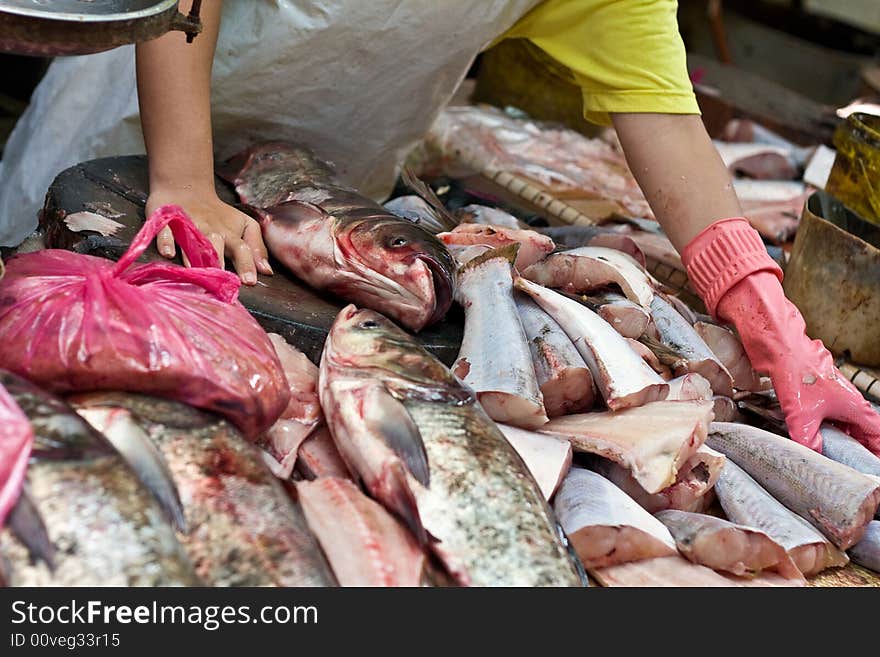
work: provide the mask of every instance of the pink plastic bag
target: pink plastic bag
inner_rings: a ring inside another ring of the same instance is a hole
[[[272,425],[288,404],[290,396],[283,369],[266,333],[237,300],[239,278],[221,269],[214,249],[178,206],[166,206],[154,211],[119,262],[53,249],[16,256],[7,262],[6,275],[0,283],[0,365],[58,393],[106,389],[139,392],[170,398],[222,414],[252,439]],[[133,264],[166,224],[193,268],[163,263]]]
[[[0,527],[2,527],[8,514],[17,501],[23,484],[33,441],[33,434],[30,422],[4,387],[0,384]]]

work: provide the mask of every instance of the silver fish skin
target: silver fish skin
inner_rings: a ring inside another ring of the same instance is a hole
[[[455,214],[462,223],[472,223],[497,226],[508,228],[523,230],[527,230],[531,228],[529,225],[506,212],[501,209],[477,204],[471,204],[458,209]]]
[[[321,400],[333,438],[349,468],[359,476],[370,494],[407,523],[411,530],[432,549],[459,584],[477,586],[579,586],[583,583],[560,537],[553,516],[528,468],[478,403],[475,394],[411,337],[381,315],[349,306],[341,311],[329,334],[322,357],[320,381]]]
[[[623,337],[595,313],[577,302],[549,289],[520,277],[516,279],[515,286],[533,298],[562,328],[572,341],[589,368],[599,391],[609,408],[615,410],[639,405],[665,398],[669,387],[663,379],[646,364],[639,355],[635,353]]]
[[[461,347],[452,371],[468,386],[474,390],[484,410],[496,421],[526,428],[537,428],[548,421],[528,342],[513,296],[512,262],[517,251],[516,244],[487,252],[468,262],[459,271],[456,298],[465,310],[465,327]]]
[[[547,415],[551,417],[588,410],[594,404],[595,388],[590,371],[571,340],[558,324],[528,296],[518,292],[515,296],[517,310],[528,341],[538,385],[541,391]]]
[[[781,502],[811,523],[841,549],[846,549],[856,543],[880,504],[880,483],[849,467],[831,460],[804,446],[772,433],[747,425],[717,422],[711,425],[706,444],[726,455],[744,469]]]
[[[823,455],[835,461],[848,466],[864,474],[880,478],[880,458],[869,451],[866,447],[844,432],[828,424],[824,424],[819,428],[823,443]]]
[[[437,218],[436,212],[424,199],[417,195],[407,195],[397,197],[382,204],[385,209],[402,218],[409,220],[434,234],[448,230],[448,226]]]
[[[875,520],[870,522],[865,532],[860,541],[849,549],[848,554],[850,558],[853,562],[876,572],[880,573],[880,521]]]
[[[11,586],[196,586],[202,584],[158,504],[106,438],[96,432],[65,403],[17,377],[3,373],[3,384],[31,421],[36,437],[27,473],[25,493],[28,513],[46,532],[51,545],[51,568],[45,561],[33,559],[29,549],[34,537],[16,535],[9,526],[0,530],[0,560],[7,564],[7,583]],[[21,501],[12,515],[21,510]]]
[[[651,301],[651,311],[654,324],[660,335],[661,343],[682,357],[681,365],[675,368],[675,374],[680,375],[689,372],[696,372],[708,380],[715,394],[731,397],[733,393],[733,378],[728,370],[686,319],[679,314],[659,293]]]
[[[732,522],[761,530],[785,548],[800,571],[806,576],[810,576],[830,567],[843,566],[848,563],[848,557],[806,521],[783,505],[732,460],[728,459],[715,485],[715,493],[728,519]]]
[[[308,528],[303,512],[290,498],[263,460],[259,449],[246,441],[230,424],[217,417],[175,402],[127,393],[108,392],[74,396],[70,401],[79,409],[118,409],[130,413],[133,424],[145,432],[159,449],[173,477],[183,503],[189,534],[178,536],[202,581],[211,586],[335,586],[336,581],[315,539]]]

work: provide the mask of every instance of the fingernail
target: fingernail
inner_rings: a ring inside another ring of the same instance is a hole
[[[261,261],[261,265],[267,274],[272,274],[274,273],[267,259],[262,259]]]
[[[172,257],[173,253],[171,249],[167,246],[164,246],[160,248],[160,252],[162,256],[167,257]]]
[[[247,272],[242,275],[242,279],[245,284],[252,285],[256,283],[257,279],[256,275],[252,272]]]

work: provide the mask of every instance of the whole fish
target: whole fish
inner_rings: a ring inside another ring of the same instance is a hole
[[[123,458],[106,438],[95,431],[65,403],[14,375],[2,373],[2,383],[30,420],[35,438],[24,491],[8,520],[7,527],[0,529],[0,561],[6,561],[8,585],[14,586],[200,586],[191,564],[159,506]]]
[[[515,299],[517,309],[528,343],[537,380],[542,396],[547,415],[551,417],[588,410],[593,406],[595,389],[590,371],[571,340],[558,324],[529,297],[517,292]]]
[[[634,561],[677,554],[675,542],[666,527],[613,484],[597,473],[581,468],[572,468],[562,483],[554,501],[554,510],[585,568],[592,569]]]
[[[666,397],[668,386],[630,347],[625,339],[606,322],[580,303],[518,276],[515,282],[516,287],[530,296],[559,324],[572,341],[587,364],[599,391],[609,408],[615,410],[640,405]]]
[[[857,542],[880,504],[880,483],[849,467],[831,460],[804,446],[775,434],[747,425],[720,422],[712,424],[706,444],[726,455],[744,469],[781,502],[815,526],[841,549],[846,549]]]
[[[417,331],[443,318],[452,302],[454,263],[443,244],[424,228],[391,213],[380,205],[335,181],[330,167],[304,148],[284,142],[273,142],[256,146],[234,158],[221,169],[221,173],[233,182],[241,200],[256,209],[266,245],[270,253],[302,280],[315,288],[384,312],[409,328]]]
[[[880,573],[880,521],[875,520],[870,522],[864,534],[859,542],[849,549],[848,553],[852,561],[860,565],[876,572]]]
[[[524,277],[543,286],[562,289],[572,293],[584,293],[613,283],[619,286],[627,299],[647,309],[651,307],[651,302],[654,296],[654,284],[640,264],[627,254],[612,248],[589,246],[554,253],[522,272]]]
[[[79,395],[70,399],[79,410],[119,409],[130,413],[133,423],[147,434],[162,454],[180,492],[189,532],[179,538],[201,578],[211,586],[332,586],[336,583],[299,507],[295,505],[265,464],[258,448],[248,442],[228,423],[217,417],[179,403],[133,394],[108,392]]]
[[[850,467],[864,474],[880,478],[880,458],[871,452],[866,447],[844,432],[828,424],[824,424],[819,428],[822,439],[822,452],[826,457]]]
[[[830,567],[843,566],[848,562],[847,556],[807,522],[778,501],[732,460],[728,459],[715,486],[715,493],[728,519],[735,523],[755,528],[764,532],[785,549],[800,571],[806,576],[810,576]]]
[[[402,518],[419,538],[435,552],[458,583],[477,586],[577,586],[582,583],[575,566],[561,540],[551,512],[527,467],[478,403],[473,392],[458,381],[446,367],[389,320],[376,313],[349,306],[341,311],[330,331],[321,360],[320,393],[328,424],[339,450],[373,497]]]
[[[679,551],[692,562],[739,576],[753,575],[765,570],[775,570],[785,577],[802,580],[803,576],[783,547],[774,541],[762,531],[734,523],[712,516],[675,510],[664,510],[654,516],[665,524],[674,538]]]
[[[481,405],[491,418],[497,421],[527,428],[536,428],[548,421],[527,338],[513,296],[512,262],[518,246],[514,244],[489,251],[467,262],[459,271],[456,298],[465,310],[464,334],[459,352],[452,371],[468,386],[475,391]]]
[[[510,214],[498,208],[475,204],[471,204],[460,208],[455,213],[461,223],[468,223],[488,225],[514,229],[525,230],[531,229],[529,225]]]

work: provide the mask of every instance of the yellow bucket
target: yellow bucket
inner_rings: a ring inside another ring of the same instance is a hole
[[[834,143],[837,153],[825,190],[867,221],[880,225],[880,117],[861,113],[853,113],[835,130]]]

